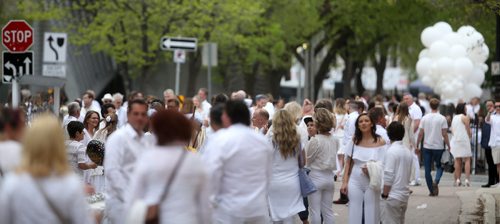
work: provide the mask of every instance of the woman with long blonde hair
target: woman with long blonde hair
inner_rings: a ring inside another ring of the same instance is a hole
[[[299,155],[301,152],[300,139],[296,125],[295,120],[289,112],[285,110],[279,110],[274,114],[273,121],[273,129],[272,142],[274,146],[274,152],[272,174],[269,190],[268,198],[271,216],[273,222],[290,223],[294,223],[294,216],[305,209],[301,195],[298,172],[299,170]]]
[[[6,177],[0,192],[0,223],[94,223],[85,202],[83,185],[75,174],[71,172],[68,162],[64,140],[64,133],[58,120],[50,115],[43,115],[33,121],[31,128],[27,130],[23,143],[23,147],[21,163],[17,171]]]

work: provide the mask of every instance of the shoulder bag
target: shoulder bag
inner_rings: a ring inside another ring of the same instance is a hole
[[[298,158],[299,168],[298,174],[299,178],[301,193],[302,197],[306,197],[311,194],[317,191],[316,187],[308,175],[308,169],[304,167],[305,161],[302,155],[302,150],[299,149],[299,154]]]

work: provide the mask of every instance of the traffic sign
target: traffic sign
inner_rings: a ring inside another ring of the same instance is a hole
[[[26,21],[22,20],[10,20],[2,29],[2,44],[11,52],[24,52],[30,48],[33,43],[33,39],[34,37],[33,33],[33,29]]]
[[[2,83],[11,83],[12,79],[20,77],[26,75],[33,75],[33,52],[31,51],[26,52],[22,53],[13,53],[5,51],[4,50],[3,55]]]
[[[181,37],[177,38],[167,37],[162,37],[161,42],[161,49],[164,50],[177,50],[196,51],[197,49],[197,39],[195,38],[185,38]]]
[[[67,39],[67,34],[65,33],[50,33],[46,32],[45,34],[44,32],[44,47],[43,62],[65,63],[66,61],[66,54],[68,42]]]
[[[186,54],[185,50],[175,50],[174,53],[174,62],[177,63],[185,63],[186,58]]]

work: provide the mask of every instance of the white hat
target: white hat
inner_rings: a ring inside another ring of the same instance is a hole
[[[111,100],[112,102],[113,98],[110,93],[106,93],[102,99],[100,100],[104,103],[105,100]]]

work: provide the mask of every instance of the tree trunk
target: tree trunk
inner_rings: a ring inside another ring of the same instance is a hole
[[[327,54],[323,60],[318,70],[318,71],[314,77],[314,90],[313,101],[314,103],[317,99],[319,91],[322,86],[323,81],[327,76],[329,72],[331,63],[335,60],[335,56],[337,55],[337,51],[333,49],[335,49],[334,44],[329,50]]]
[[[383,47],[381,47],[379,52],[380,56],[380,60],[377,60],[376,56],[373,56],[374,68],[375,66],[377,80],[376,83],[376,94],[382,94],[383,92],[383,85],[384,73],[386,68],[387,62],[387,48]]]
[[[131,79],[129,75],[129,64],[126,62],[120,62],[122,63],[118,63],[117,67],[118,73],[121,77],[122,75],[123,82],[125,89],[125,95],[128,95],[129,92],[132,91],[132,83]]]
[[[354,76],[356,77],[356,84],[357,94],[361,96],[366,90],[363,85],[362,80],[362,74],[364,63],[363,63],[359,61],[354,62],[355,72]]]
[[[278,69],[273,69],[268,72],[267,73],[267,78],[269,82],[268,90],[273,96],[276,101],[280,95],[280,85],[281,79],[282,77],[287,75],[290,72],[289,69],[285,68],[276,68]]]
[[[252,66],[252,72],[250,73],[245,73],[244,75],[245,83],[244,85],[248,95],[254,96],[255,92],[255,88],[256,78],[259,73],[260,64],[259,62],[255,62]]]

